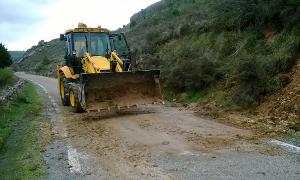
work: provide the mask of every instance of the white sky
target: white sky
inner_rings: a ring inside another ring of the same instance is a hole
[[[48,41],[55,38],[58,38],[60,34],[65,32],[65,30],[73,28],[77,26],[80,21],[86,24],[90,27],[96,27],[100,25],[111,30],[115,30],[129,23],[131,16],[135,13],[160,0],[51,0],[5,0],[0,0],[0,27],[1,31],[0,36],[0,42],[4,44],[10,50],[25,50],[36,44],[41,39]]]

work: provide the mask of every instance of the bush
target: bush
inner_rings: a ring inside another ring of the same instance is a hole
[[[160,51],[159,56],[162,72],[162,79],[166,86],[177,92],[200,90],[204,88],[209,86],[216,81],[217,67],[214,62],[210,58],[210,51],[207,47],[206,41],[203,38],[203,41],[195,41],[200,37],[187,37],[180,40],[176,40],[169,43]]]
[[[209,3],[211,14],[211,25],[215,28],[219,30],[227,29],[228,30],[243,30],[250,27],[258,29],[263,27],[267,24],[273,24],[279,29],[288,28],[292,27],[299,22],[300,18],[300,9],[298,8],[300,5],[300,1],[288,0],[263,0],[259,1],[255,0],[214,0]]]
[[[46,65],[45,66],[50,64],[51,62],[48,57],[44,56],[44,57],[42,61],[42,65]]]
[[[3,146],[4,142],[2,137],[0,137],[0,152]]]
[[[252,107],[256,106],[258,104],[259,100],[261,97],[266,91],[267,85],[268,87],[265,71],[257,59],[257,57],[248,55],[243,55],[245,59],[241,60],[239,61],[241,61],[237,67],[237,73],[236,77],[238,84],[234,93],[233,98],[233,102],[240,106],[245,108]]]
[[[0,87],[2,87],[8,84],[12,83],[14,75],[13,76],[13,71],[11,69],[7,69],[7,68],[5,69],[0,69]]]
[[[10,55],[6,48],[5,47],[1,42],[0,44],[0,68],[4,68],[10,66],[12,64],[12,60]]]
[[[175,16],[179,16],[180,15],[180,11],[177,9],[173,9],[172,11],[172,15]]]
[[[131,28],[135,27],[137,23],[135,22],[137,21],[132,21],[130,24],[130,28]]]

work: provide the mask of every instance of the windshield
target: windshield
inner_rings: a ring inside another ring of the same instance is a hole
[[[117,52],[120,56],[124,57],[129,55],[129,51],[128,46],[126,42],[125,37],[121,34],[115,34],[110,36],[110,40],[112,47],[113,50],[117,51]]]
[[[103,56],[107,55],[110,51],[110,49],[109,38],[107,34],[91,33],[91,40],[90,44],[91,44],[90,48],[92,56]]]
[[[74,49],[76,52],[76,56],[79,57],[83,57],[85,52],[89,51],[91,55],[94,56],[105,56],[109,53],[111,48],[110,47],[109,38],[107,34],[101,33],[75,33],[73,37],[74,43]]]
[[[82,33],[76,33],[76,35],[75,33],[73,37],[74,43],[74,49],[76,53],[76,56],[79,57],[83,57],[85,52],[87,52],[86,42],[86,38],[84,37],[88,34]]]

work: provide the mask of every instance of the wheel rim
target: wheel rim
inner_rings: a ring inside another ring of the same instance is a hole
[[[60,81],[60,88],[61,96],[64,100],[65,90],[63,81]]]
[[[70,96],[69,94],[70,98],[69,96],[70,100],[70,103],[72,107],[75,107],[75,93],[72,91],[70,91]]]

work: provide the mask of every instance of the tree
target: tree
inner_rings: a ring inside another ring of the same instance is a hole
[[[10,66],[12,64],[12,60],[10,55],[6,48],[5,47],[1,42],[0,44],[0,68],[4,68]]]

